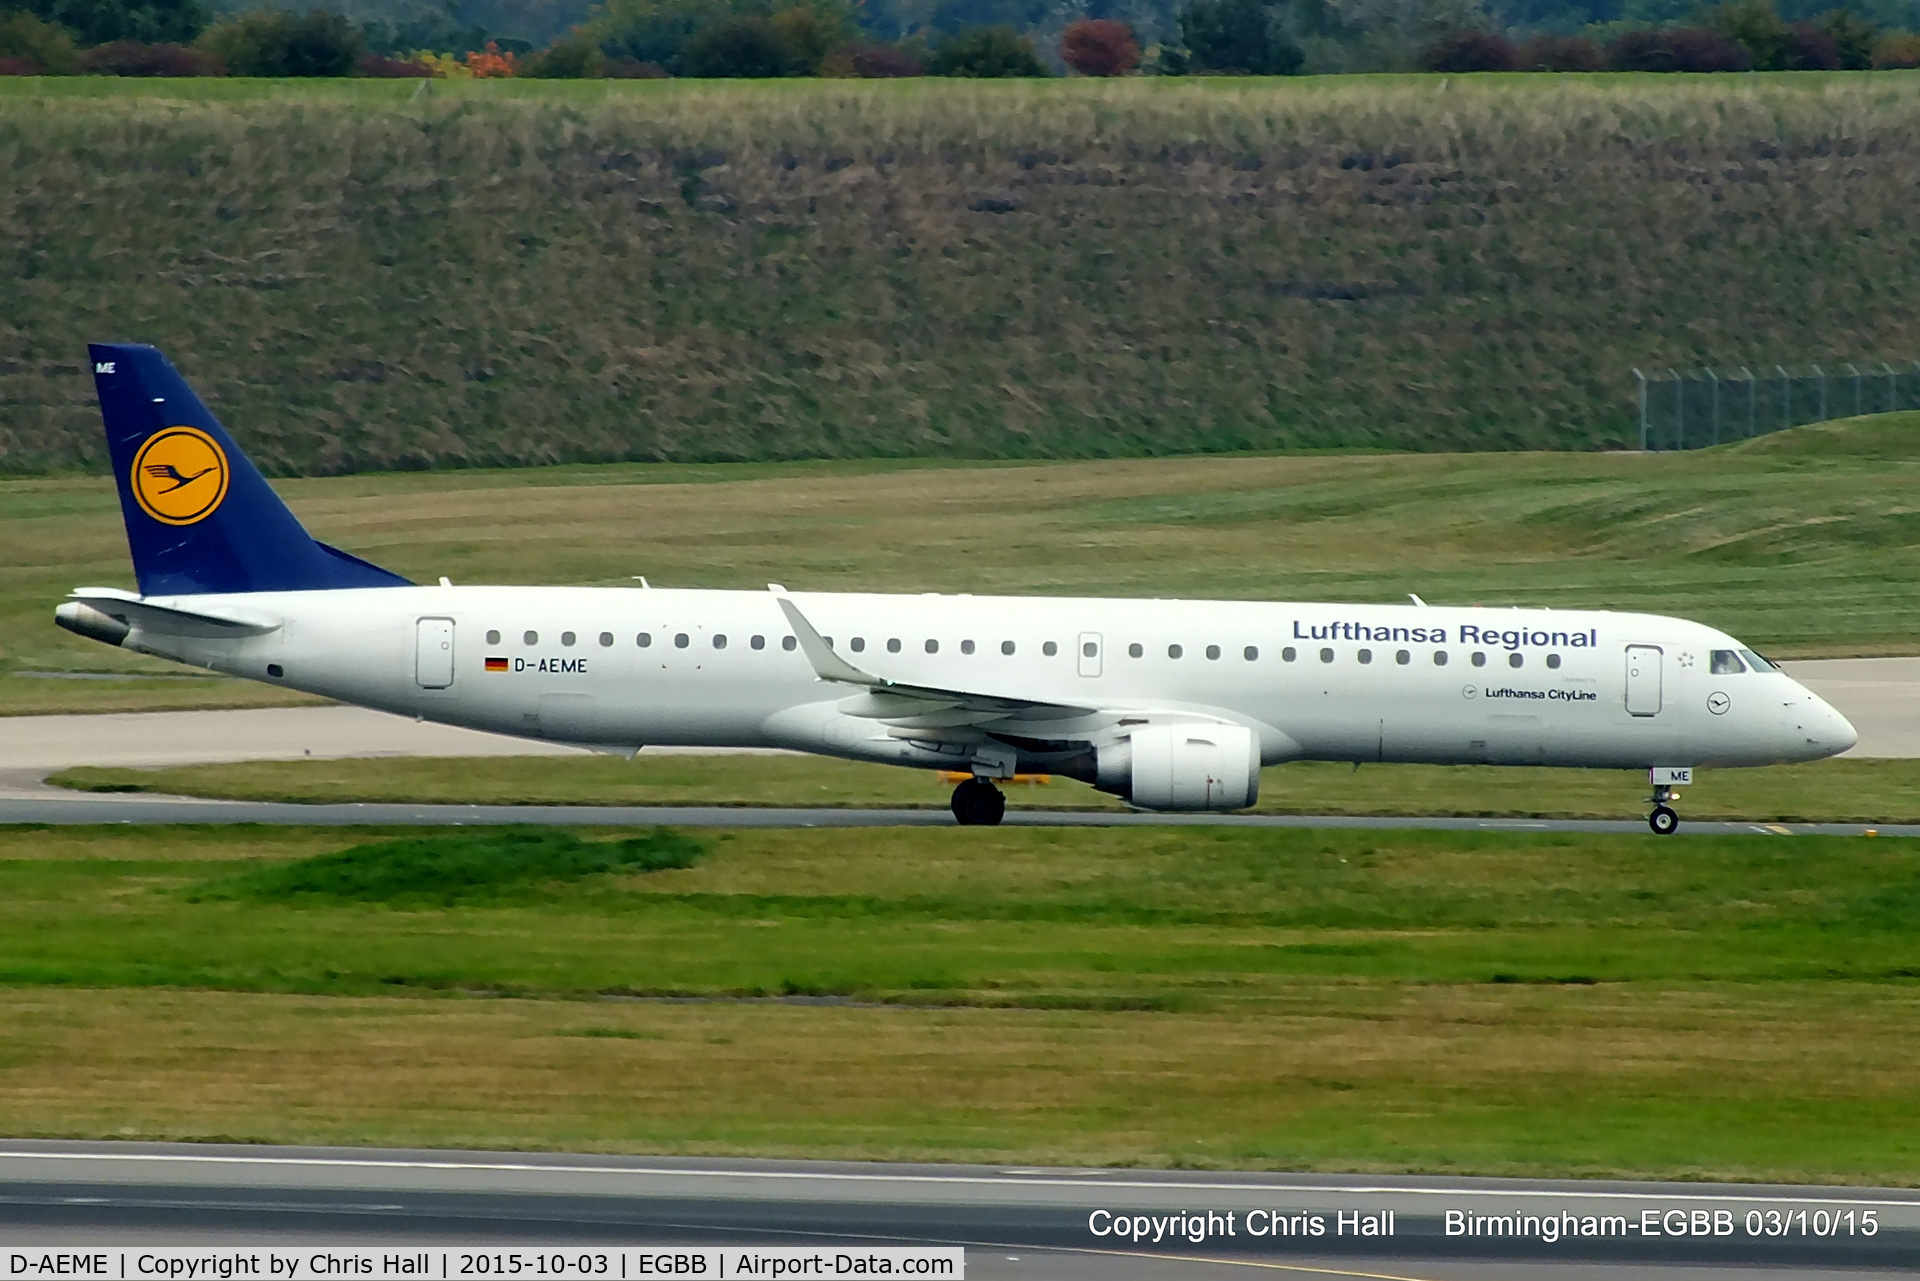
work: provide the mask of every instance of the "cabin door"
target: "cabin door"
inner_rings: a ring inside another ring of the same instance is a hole
[[[1660,647],[1647,645],[1631,645],[1626,648],[1626,688],[1625,701],[1627,713],[1636,717],[1653,717],[1663,709],[1663,652]]]
[[[422,618],[417,621],[416,648],[416,679],[419,686],[426,689],[445,689],[454,682],[454,622],[444,618]]]

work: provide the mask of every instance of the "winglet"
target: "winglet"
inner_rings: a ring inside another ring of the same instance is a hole
[[[894,683],[864,671],[841,658],[810,623],[780,585],[769,583],[769,589],[795,633],[800,647],[821,680],[867,686],[873,688],[887,688]]]

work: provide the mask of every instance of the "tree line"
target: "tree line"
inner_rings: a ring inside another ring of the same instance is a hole
[[[336,10],[263,8],[218,18],[203,0],[0,0],[0,75],[58,75],[332,77],[726,78],[943,76],[989,78],[1079,75],[1277,75],[1364,70],[1712,72],[1920,67],[1920,37],[1843,8],[1789,23],[1765,0],[1737,0],[1676,21],[1592,23],[1579,32],[1499,22],[1480,0],[1187,0],[1163,20],[1099,5],[1050,27],[1043,13],[1003,15],[1031,20],[955,25],[954,18],[1001,11],[962,8],[923,22],[902,22],[883,0],[857,8],[850,0],[605,0],[561,36],[539,48],[460,21],[453,10],[355,22]]]

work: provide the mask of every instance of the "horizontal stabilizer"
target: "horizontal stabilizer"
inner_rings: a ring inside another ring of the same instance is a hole
[[[197,638],[240,638],[267,634],[282,626],[282,620],[253,611],[244,611],[223,607],[183,606],[177,603],[161,604],[117,589],[85,588],[74,591],[71,600],[56,611],[56,620],[69,630],[92,634],[70,624],[87,620],[82,609],[148,633]]]

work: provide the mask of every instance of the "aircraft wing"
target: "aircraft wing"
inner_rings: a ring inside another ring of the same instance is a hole
[[[1099,708],[973,691],[898,682],[871,673],[847,661],[833,649],[781,587],[768,586],[820,680],[866,688],[865,697],[841,707],[847,714],[887,722],[904,729],[953,730],[970,727],[1010,732],[1035,733],[1045,727],[1034,722],[1072,722],[1099,715]]]

